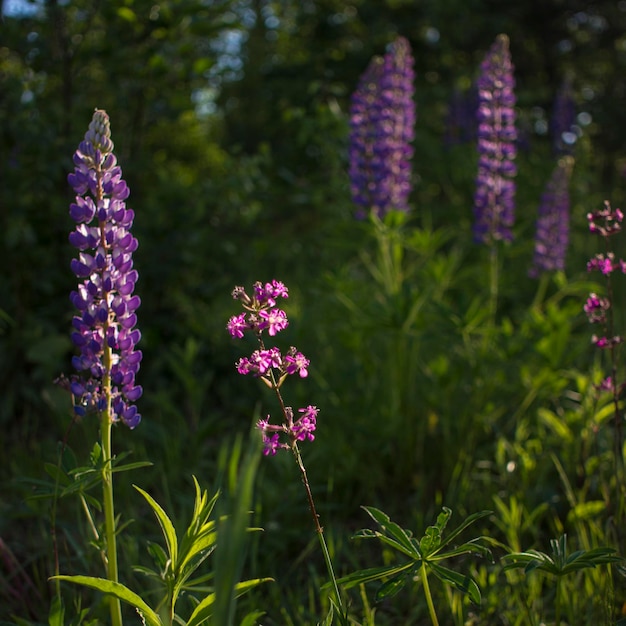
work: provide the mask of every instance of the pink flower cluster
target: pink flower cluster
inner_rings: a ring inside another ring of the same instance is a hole
[[[606,252],[597,254],[587,263],[587,272],[598,271],[607,278],[607,294],[611,295],[610,277],[615,270],[626,274],[626,263],[621,259],[616,259],[614,253],[609,250],[609,238],[621,231],[621,223],[624,216],[620,209],[612,209],[610,204],[607,200],[600,211],[587,213],[587,218],[590,232],[597,234],[604,239]],[[611,349],[623,342],[624,338],[618,335],[614,335],[611,313],[611,302],[610,297],[601,297],[592,292],[587,299],[583,308],[590,323],[603,325],[605,335],[601,336],[594,334],[592,338],[592,344],[601,349]]]
[[[258,421],[257,426],[263,434],[264,450],[265,455],[275,455],[278,449],[289,449],[294,442],[307,440],[312,441],[315,439],[314,432],[316,428],[316,421],[319,410],[314,405],[310,405],[305,408],[299,409],[300,417],[294,421],[294,415],[292,407],[285,407],[285,422],[281,425],[274,425],[269,422],[270,416],[268,415],[267,419]],[[280,441],[280,433],[284,433],[291,442],[291,444]]]
[[[603,275],[607,276],[613,272],[618,270],[626,274],[626,263],[621,259],[615,260],[614,253],[608,252],[606,255],[602,254],[596,254],[587,264],[587,271],[600,271]]]
[[[288,375],[298,373],[301,378],[305,378],[308,374],[308,366],[310,362],[305,356],[294,347],[290,348],[287,354],[283,357],[280,351],[276,346],[269,349],[256,350],[249,358],[245,357],[241,358],[236,365],[239,373],[243,375],[250,374],[257,376],[269,376],[270,369],[274,369],[278,371],[279,381],[281,381]]]
[[[256,335],[260,347],[248,357],[242,357],[236,364],[237,371],[244,376],[250,374],[260,378],[266,385],[277,393],[282,407],[284,405],[280,396],[280,388],[287,377],[296,374],[303,378],[308,376],[309,360],[293,346],[283,355],[278,347],[266,348],[262,336],[265,330],[271,338],[288,326],[288,320],[285,312],[276,307],[277,298],[288,298],[288,290],[282,282],[274,280],[268,283],[256,282],[253,286],[253,296],[248,295],[243,287],[235,287],[232,293],[233,298],[241,302],[245,312],[229,318],[227,329],[233,338],[242,338],[247,331]],[[291,448],[299,441],[313,441],[318,409],[314,406],[310,405],[297,411],[303,415],[295,419],[292,407],[283,407],[284,419],[281,425],[270,424],[269,417],[265,420],[261,420],[256,424],[263,434],[264,450],[265,455],[274,455],[279,448]],[[281,442],[281,433],[287,436],[288,442]]]

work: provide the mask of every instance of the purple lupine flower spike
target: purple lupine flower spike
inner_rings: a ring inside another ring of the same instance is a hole
[[[135,348],[141,336],[136,326],[140,298],[132,293],[139,274],[133,268],[132,254],[139,244],[130,231],[135,213],[124,205],[129,192],[113,152],[108,114],[102,110],[96,110],[88,129],[74,156],[75,171],[67,177],[77,195],[70,207],[70,215],[78,225],[69,237],[71,244],[79,250],[78,257],[72,260],[71,269],[80,280],[76,291],[71,292],[71,300],[78,312],[73,321],[72,341],[81,353],[72,360],[75,369],[88,376],[72,376],[71,390],[75,398],[75,413],[82,416],[89,411],[109,411],[112,422],[121,421],[132,429],[139,424],[141,417],[133,403],[142,395],[142,388],[134,383],[143,353]]]
[[[515,196],[515,184],[513,179],[516,174],[515,158],[516,154],[515,102],[513,69],[509,49],[509,38],[501,33],[496,39],[481,65],[479,78],[477,82],[479,103],[478,110],[478,149],[479,157],[474,206],[475,221],[474,226],[474,238],[479,243],[491,243],[497,240],[511,241],[513,237],[512,228],[514,222]]]
[[[349,173],[352,197],[359,210],[358,215],[363,216],[372,211],[381,218],[390,210],[409,211],[408,200],[411,190],[411,159],[413,154],[412,142],[414,138],[415,119],[413,58],[409,42],[400,36],[391,45],[384,57],[374,57],[364,72],[352,97],[350,112],[350,124]]]
[[[536,231],[534,259],[528,275],[536,279],[542,272],[565,270],[565,259],[569,237],[570,206],[569,193],[569,184],[574,162],[573,157],[567,156],[560,159],[547,185],[540,202]]]

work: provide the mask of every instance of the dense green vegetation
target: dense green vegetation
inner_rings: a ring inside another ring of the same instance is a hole
[[[481,606],[430,579],[442,624],[554,624],[556,588],[560,589],[562,624],[614,624],[625,615],[626,583],[618,568],[604,564],[561,577],[557,588],[548,571],[504,570],[503,555],[532,548],[548,554],[565,533],[569,552],[610,546],[626,557],[623,486],[617,471],[611,399],[594,388],[610,372],[606,355],[593,348],[583,306],[588,293],[607,290],[601,275],[586,273],[586,261],[601,248],[587,228],[586,215],[607,200],[622,207],[626,172],[626,4],[617,2],[461,0],[168,0],[46,1],[21,3],[22,11],[6,13],[0,26],[0,232],[3,254],[0,306],[0,427],[4,452],[0,480],[0,620],[45,623],[54,589],[46,579],[55,572],[50,500],[30,498],[65,440],[67,468],[86,465],[99,432],[96,419],[73,424],[69,397],[54,381],[71,367],[71,247],[68,243],[71,157],[96,107],[108,110],[119,164],[131,190],[140,296],[142,423],[137,429],[115,428],[114,450],[154,465],[116,475],[116,506],[122,522],[134,520],[119,536],[123,582],[150,595],[150,581],[130,568],[150,561],[144,542],[161,540],[146,502],[131,484],[138,484],[166,509],[178,529],[186,527],[193,509],[194,477],[211,493],[227,479],[226,453],[238,435],[247,438],[254,421],[275,407],[263,386],[238,375],[233,365],[243,350],[226,332],[227,318],[239,312],[230,295],[233,286],[278,278],[290,288],[289,325],[279,342],[299,347],[311,360],[310,375],[285,387],[292,406],[318,405],[320,412],[316,440],[301,447],[338,577],[394,561],[393,552],[351,536],[372,522],[361,506],[377,507],[420,538],[446,505],[452,510],[451,528],[473,513],[492,509],[471,531],[491,538],[493,559],[460,558],[459,571],[471,572],[482,590]],[[348,99],[368,61],[399,34],[409,39],[415,56],[417,117],[412,210],[405,220],[355,221],[347,175]],[[499,287],[496,319],[489,317],[489,249],[471,241],[476,148],[471,140],[451,142],[448,109],[455,95],[468,94],[482,58],[498,33],[508,33],[515,68],[519,140],[515,240],[498,248]],[[296,466],[287,453],[259,462],[252,522],[265,530],[250,536],[244,576],[275,578],[240,600],[239,612],[265,611],[261,624],[317,625],[329,610],[325,570]],[[555,163],[548,127],[556,92],[570,78],[580,120],[571,191],[571,235],[566,271],[534,280],[528,276],[539,199]],[[61,572],[100,575],[101,563],[77,497],[58,501],[55,525]],[[347,592],[358,623],[388,625],[428,623],[428,607],[416,581],[374,607],[376,583]],[[101,595],[66,587],[66,613],[89,607],[88,620],[108,619]],[[626,328],[624,276],[615,274],[613,300],[617,333]],[[613,239],[616,256],[621,256],[622,236]],[[626,380],[618,358],[618,382]],[[126,623],[140,623],[131,610]]]

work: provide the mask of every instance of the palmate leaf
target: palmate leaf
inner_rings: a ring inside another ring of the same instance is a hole
[[[487,509],[473,514],[468,517],[456,528],[448,534],[439,546],[438,550],[442,549],[449,544],[467,528],[474,523],[479,520],[489,516],[494,512]]]
[[[369,529],[362,529],[354,534],[351,538],[376,538],[382,543],[386,544],[398,551],[415,560],[421,558],[418,550],[418,546],[416,546],[410,551],[407,550],[404,545],[382,533],[380,531],[376,531]]]
[[[465,554],[473,553],[489,559],[493,562],[493,556],[490,549],[486,546],[479,543],[478,542],[486,539],[482,537],[478,537],[470,541],[455,547],[445,552],[441,552],[436,555],[431,555],[429,562],[433,560],[442,560]]]
[[[381,586],[376,593],[375,600],[377,602],[393,597],[405,586],[409,576],[408,572],[401,572],[384,583]]]
[[[153,463],[146,461],[140,461],[136,462],[130,463],[120,466],[112,466],[112,473],[128,471],[145,467],[149,467],[153,465]]]
[[[360,570],[338,579],[337,583],[348,589],[352,588],[361,584],[383,579],[389,576],[394,576],[413,568],[419,567],[422,562],[409,562],[401,565],[385,566]],[[325,586],[326,588],[329,584],[328,582]]]
[[[429,564],[433,572],[442,582],[450,584],[462,592],[468,594],[472,602],[479,605],[481,601],[481,593],[477,584],[470,575],[464,575],[442,566],[436,563],[430,562]]]
[[[622,562],[623,558],[617,554],[615,549],[606,547],[595,548],[589,551],[579,550],[567,556],[565,534],[558,539],[551,539],[552,555],[531,549],[525,552],[512,553],[502,558],[511,561],[504,564],[504,571],[516,568],[524,568],[525,573],[529,573],[537,569],[559,577],[587,568],[591,568],[604,564]]]
[[[586,568],[596,567],[597,565],[620,562],[624,559],[617,554],[615,549],[604,547],[602,548],[597,548],[587,551],[578,551],[569,556],[566,560],[565,564],[562,569],[562,573],[566,574]]]
[[[388,515],[374,507],[364,506],[362,507],[379,525],[386,535],[377,535],[382,540],[386,538],[393,540],[385,542],[395,547],[412,558],[416,559],[420,559],[421,555],[412,541],[412,533],[402,528],[396,523],[391,521]]]
[[[508,554],[503,557],[504,561],[512,560],[504,563],[503,570],[505,571],[522,568],[527,573],[535,569],[539,569],[557,575],[558,569],[550,557],[546,554],[538,551],[530,550],[527,551]]]
[[[169,555],[173,569],[175,569],[177,564],[178,550],[178,543],[176,533],[173,524],[163,509],[149,494],[139,487],[135,485],[133,485],[135,489],[141,493],[153,510],[158,520],[168,547]]]
[[[60,580],[86,586],[114,596],[130,605],[134,607],[139,611],[147,626],[163,626],[160,617],[144,601],[141,597],[123,585],[106,579],[86,576],[70,576],[60,575],[51,577],[51,580]]]

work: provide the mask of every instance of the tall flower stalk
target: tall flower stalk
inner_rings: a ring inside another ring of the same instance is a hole
[[[275,455],[279,449],[291,450],[299,470],[333,590],[335,607],[343,624],[347,624],[347,618],[342,602],[327,544],[315,505],[306,470],[299,448],[299,442],[314,441],[319,409],[315,406],[309,405],[294,412],[293,408],[285,404],[281,389],[287,378],[296,374],[301,378],[307,377],[310,360],[292,346],[284,355],[278,347],[265,347],[264,333],[272,337],[288,326],[287,314],[276,306],[278,298],[288,298],[288,289],[282,282],[274,280],[270,283],[255,282],[252,296],[248,295],[243,287],[235,287],[231,295],[242,304],[244,312],[231,317],[227,325],[229,333],[236,338],[243,338],[245,333],[253,333],[260,347],[249,356],[241,358],[236,365],[238,372],[243,375],[251,375],[261,380],[274,394],[280,407],[281,419],[279,424],[272,423],[270,415],[258,421],[257,426],[262,434],[265,455]]]
[[[133,429],[139,424],[141,417],[133,403],[142,395],[142,388],[134,383],[143,353],[135,348],[142,335],[135,327],[137,320],[136,311],[141,301],[133,292],[139,274],[133,268],[132,254],[137,248],[137,241],[130,232],[135,213],[124,205],[129,192],[114,154],[108,115],[102,110],[96,110],[84,138],[74,155],[75,171],[67,177],[77,195],[69,213],[77,225],[69,238],[72,245],[78,249],[78,255],[71,263],[71,269],[79,280],[78,288],[71,293],[71,300],[77,310],[72,322],[74,329],[71,340],[81,353],[71,361],[79,374],[72,376],[70,386],[74,399],[74,413],[80,417],[95,411],[100,419],[102,465],[103,507],[105,522],[107,578],[118,583],[118,572],[113,487],[112,425],[121,422]],[[111,622],[113,626],[122,625],[120,600],[110,596]]]
[[[350,108],[349,173],[352,196],[361,217],[372,212],[380,219],[391,210],[409,211],[408,198],[411,191],[411,161],[413,150],[411,143],[414,138],[415,115],[413,58],[409,42],[400,36],[392,43],[384,57],[375,56],[364,72],[353,95]]]
[[[498,280],[498,262],[496,245],[497,241],[511,241],[513,237],[512,228],[514,221],[515,199],[516,151],[515,104],[516,100],[514,91],[515,83],[509,48],[509,38],[501,33],[491,47],[481,65],[477,86],[478,90],[478,142],[478,169],[474,199],[474,238],[476,242],[490,245],[490,318],[494,321],[497,304]]]
[[[595,255],[587,264],[588,272],[598,271],[605,277],[606,291],[604,297],[591,292],[584,306],[584,310],[590,323],[598,326],[600,331],[592,336],[592,342],[595,347],[608,354],[610,375],[604,378],[599,390],[611,392],[614,410],[613,414],[614,436],[615,476],[616,485],[617,527],[620,540],[622,535],[621,526],[626,516],[625,503],[623,444],[623,417],[620,407],[620,400],[625,384],[618,379],[618,367],[621,346],[624,342],[624,337],[617,333],[613,314],[614,294],[612,275],[615,271],[626,273],[626,261],[616,258],[611,248],[610,239],[621,231],[621,226],[624,216],[620,209],[613,209],[607,200],[601,210],[588,213],[587,218],[590,232],[602,238],[604,251]]]

